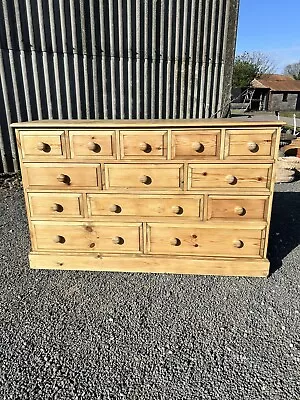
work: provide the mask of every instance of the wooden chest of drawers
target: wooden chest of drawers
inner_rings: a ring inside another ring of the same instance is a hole
[[[237,122],[230,120],[180,120],[58,121],[54,120],[12,124],[16,131],[32,245],[29,265],[34,268],[98,270],[113,271],[182,273],[228,275],[268,276],[269,263],[266,257],[274,182],[274,167],[280,135],[281,122]]]

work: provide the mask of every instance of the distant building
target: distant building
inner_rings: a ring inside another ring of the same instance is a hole
[[[251,110],[284,111],[293,111],[300,110],[300,80],[296,80],[288,76],[276,74],[270,74],[268,75],[263,75],[259,78],[255,79],[251,82],[251,86],[254,90],[254,92],[251,101]]]

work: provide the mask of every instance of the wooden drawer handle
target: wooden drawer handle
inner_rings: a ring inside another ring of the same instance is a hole
[[[236,248],[241,248],[245,245],[244,244],[242,240],[234,240],[233,242],[233,246]]]
[[[39,151],[50,152],[51,150],[50,146],[46,143],[42,142],[38,142],[37,144],[37,148]]]
[[[226,178],[225,178],[228,184],[235,184],[237,180],[237,178],[235,176],[231,175],[227,175]]]
[[[69,176],[64,174],[61,174],[57,176],[57,179],[59,182],[67,184],[70,183],[70,178]]]
[[[139,145],[140,150],[146,152],[151,152],[152,149],[150,144],[149,144],[145,142],[141,142]]]
[[[258,144],[254,142],[248,142],[247,148],[248,146],[249,151],[254,152],[256,152],[258,149]]]
[[[100,152],[101,148],[102,147],[98,144],[94,142],[88,142],[88,145],[87,146],[90,151],[96,152]]]
[[[53,205],[51,207],[52,211],[57,212],[62,212],[63,210],[63,206],[61,204],[57,203],[53,203]]]
[[[57,235],[53,237],[53,241],[56,243],[61,243],[61,244],[65,243],[65,239],[64,237],[60,235]]]
[[[241,215],[240,216],[245,214],[245,210],[246,211],[244,207],[238,206],[237,205],[234,209],[234,211],[237,215]]]
[[[116,244],[122,245],[124,243],[124,239],[122,238],[123,237],[117,236],[113,238],[112,237],[112,241],[115,245]]]
[[[198,142],[193,142],[192,144],[192,148],[197,152],[203,152],[204,150],[204,145],[202,143]]]
[[[181,242],[179,238],[171,238],[170,240],[170,244],[173,246],[178,246],[182,243]]]
[[[144,184],[151,184],[152,180],[151,177],[147,176],[148,175],[144,175],[140,177],[140,182]]]
[[[172,208],[172,212],[175,214],[182,214],[183,210],[182,207],[178,206],[173,206]]]
[[[120,209],[121,211],[121,207],[119,205],[115,204],[114,204],[109,207],[109,211],[114,212],[114,213],[119,212]]]

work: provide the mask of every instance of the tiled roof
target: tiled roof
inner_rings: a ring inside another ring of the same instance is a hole
[[[296,80],[291,77],[283,75],[275,74],[271,74],[269,75],[263,75],[259,78],[255,79],[251,82],[251,87],[259,89],[269,89],[272,91],[279,91],[296,92],[300,92],[300,80]]]

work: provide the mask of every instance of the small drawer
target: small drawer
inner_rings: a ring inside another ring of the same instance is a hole
[[[222,220],[226,219],[241,220],[255,219],[256,220],[267,220],[268,202],[268,196],[231,196],[209,195],[208,198],[208,202],[207,219],[217,219]]]
[[[269,188],[271,183],[272,165],[266,164],[189,164],[188,175],[188,190],[197,190],[200,188],[204,189],[209,188],[234,190],[239,188],[248,189],[265,190]]]
[[[239,228],[232,226],[225,227],[217,224],[212,225],[208,223],[199,228],[199,225],[179,225],[155,223],[147,223],[148,251],[151,254],[178,254],[187,255],[210,256],[251,257],[257,257],[262,256],[262,240],[265,235],[265,228]]]
[[[167,130],[160,131],[146,130],[122,131],[121,129],[120,134],[121,158],[124,159],[167,159]]]
[[[70,130],[69,133],[70,146],[71,154],[71,158],[82,159],[104,159],[116,159],[116,135],[114,130],[103,131],[95,130]]]
[[[75,251],[115,252],[117,253],[122,252],[136,253],[141,252],[142,246],[142,225],[138,223],[114,224],[116,223],[92,223],[70,222],[66,223],[49,221],[45,222],[41,221],[33,221],[33,227],[36,246],[37,250]]]
[[[88,194],[87,196],[89,215],[93,217],[98,216],[111,216],[115,218],[124,216],[133,217],[156,217],[197,218],[202,217],[202,196],[196,198],[188,195],[183,197],[175,195],[171,196],[163,195],[139,195],[135,197],[131,195],[124,195]]]
[[[96,164],[63,164],[57,163],[53,164],[37,163],[25,163],[23,172],[24,180],[24,186],[33,187],[37,187],[63,189],[71,189],[89,187],[101,187],[101,181],[100,166]]]
[[[66,159],[66,153],[65,136],[64,131],[60,130],[34,131],[36,130],[19,130],[22,158],[29,160],[33,160],[62,159]]]
[[[178,131],[172,131],[172,159],[219,159],[220,155],[220,130],[182,130]]]
[[[238,159],[273,159],[274,157],[275,146],[276,136],[276,131],[268,129],[239,129],[235,130],[226,130],[225,149],[225,158]]]
[[[123,189],[125,190],[130,189],[145,190],[149,191],[154,190],[179,190],[183,188],[183,164],[105,164],[105,186],[107,190],[116,189]]]
[[[30,192],[28,194],[30,214],[34,218],[62,218],[66,217],[70,218],[75,217],[82,217],[84,216],[83,212],[82,195],[73,193],[36,193]]]

